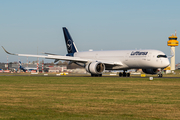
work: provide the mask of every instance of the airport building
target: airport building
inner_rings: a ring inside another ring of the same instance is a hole
[[[4,70],[8,69],[4,66],[6,66],[6,63],[0,63],[0,69]]]
[[[58,73],[61,72],[67,72],[67,66],[63,65],[59,65],[61,66],[49,66],[45,67],[48,68],[48,72]]]
[[[168,37],[169,41],[168,40],[167,45],[171,47],[171,55],[172,55],[171,59],[170,70],[175,70],[175,47],[179,45],[179,42],[177,40],[176,32],[175,30],[175,35],[172,34],[172,35]]]
[[[41,63],[38,67],[39,72],[44,72],[42,71],[46,72],[57,73],[61,72],[74,71],[74,69],[68,69],[67,71],[67,65],[53,65],[50,63],[45,64],[47,63],[43,64],[43,68]],[[9,64],[5,63],[0,63],[0,70],[1,70],[0,72],[4,72],[3,71],[5,72],[5,70],[9,70],[11,72],[16,72],[20,71],[23,72],[23,71],[19,69],[19,63],[7,63]],[[23,64],[22,62],[22,67],[27,68],[25,67],[33,68],[37,68],[37,63],[33,63],[35,64],[31,63],[29,64],[25,63]]]
[[[178,63],[177,65],[176,63],[176,68],[174,69],[180,69],[180,63]]]

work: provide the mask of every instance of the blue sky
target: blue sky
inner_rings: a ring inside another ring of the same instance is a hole
[[[9,51],[14,53],[37,54],[37,46],[38,48],[38,54],[45,52],[56,53],[62,55],[66,55],[66,50],[64,38],[62,31],[62,27],[67,27],[79,51],[85,51],[90,49],[97,50],[106,50],[139,49],[157,49],[163,51],[165,54],[170,55],[170,48],[167,44],[168,38],[176,29],[178,38],[180,34],[180,1],[178,0],[112,0],[50,0],[0,0],[0,38],[1,40],[0,45],[5,47]],[[7,62],[7,55],[0,47],[0,62]],[[178,54],[180,48],[179,45],[176,49],[176,63],[180,63],[180,54]],[[18,60],[17,56],[8,55],[9,62],[13,62]],[[35,61],[37,58],[29,58],[30,61]],[[26,61],[26,57],[20,57],[21,60]],[[45,60],[49,62],[53,62],[53,60]]]

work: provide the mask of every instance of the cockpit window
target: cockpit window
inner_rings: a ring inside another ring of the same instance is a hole
[[[157,58],[167,58],[167,56],[165,55],[158,55]]]

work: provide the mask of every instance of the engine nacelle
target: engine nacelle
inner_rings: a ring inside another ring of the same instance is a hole
[[[102,73],[105,69],[105,65],[103,63],[99,62],[91,62],[93,63],[88,63],[85,68],[87,72],[94,74],[102,74]]]
[[[158,69],[142,69],[143,72],[147,74],[157,74],[158,73]]]

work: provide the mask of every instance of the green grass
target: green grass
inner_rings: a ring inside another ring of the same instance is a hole
[[[142,119],[148,120],[171,119],[180,119],[180,78],[156,78],[155,77],[153,81],[149,81],[149,78],[130,78],[108,77],[100,77],[96,78],[92,77],[51,77],[29,76],[0,76],[0,119],[45,119],[49,120],[56,119],[69,119],[67,120],[76,119],[118,119],[133,119],[137,120]]]

